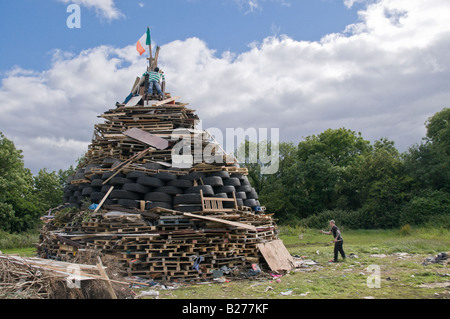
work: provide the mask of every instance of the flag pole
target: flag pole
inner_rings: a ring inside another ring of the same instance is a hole
[[[150,70],[148,71],[153,71],[153,61],[152,50],[151,39],[148,45],[149,45],[149,66]],[[147,29],[148,27],[148,33],[150,33],[149,29],[150,30],[149,26],[148,25]]]

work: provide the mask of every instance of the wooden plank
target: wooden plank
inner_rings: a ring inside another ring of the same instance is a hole
[[[121,112],[123,113],[113,113],[109,114],[109,113],[107,114],[105,113],[97,117],[108,118],[109,121],[109,117],[114,117],[125,116],[128,114]]]
[[[229,225],[249,230],[254,231],[256,232],[257,230],[255,226],[249,225],[242,223],[230,221],[213,217],[207,216],[197,215],[189,213],[183,213],[183,215],[188,217],[202,219],[212,221]]]
[[[111,295],[112,299],[118,299],[117,295],[116,295],[111,283],[111,282],[105,270],[104,269],[102,262],[99,256],[97,256],[98,264],[97,262],[97,267],[102,278],[106,281],[108,289]]]
[[[59,235],[57,235],[57,239],[71,246],[78,248],[83,248],[84,246],[78,243],[66,238]]]
[[[122,133],[125,135],[146,144],[154,147],[160,150],[163,150],[168,148],[170,143],[166,140],[162,138],[137,128],[132,128]]]
[[[73,180],[72,179],[71,184],[78,184],[91,183],[91,181],[89,180],[83,179],[79,179],[77,180]]]
[[[289,271],[295,268],[293,258],[287,250],[282,241],[283,240],[275,240],[266,243],[258,244],[257,243],[257,247],[265,259],[271,270],[276,272],[285,271]]]
[[[141,158],[143,156],[153,148],[149,148],[147,149],[146,149],[133,156],[126,161],[114,168],[117,169],[118,169],[115,173],[102,183],[104,185],[110,180],[123,170],[125,168],[131,164],[133,160]],[[120,168],[120,169],[117,168],[121,167]]]
[[[153,104],[153,106],[158,106],[163,105],[167,103],[169,103],[181,98],[182,97],[177,96],[172,98],[171,98],[163,100],[164,101],[160,101]]]
[[[93,213],[95,214],[100,209],[103,204],[114,188],[114,186],[111,186],[110,188],[101,201],[97,207],[94,211]]]

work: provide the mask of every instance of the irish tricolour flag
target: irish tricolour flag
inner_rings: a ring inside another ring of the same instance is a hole
[[[150,31],[148,27],[147,30],[144,34],[138,41],[136,45],[136,48],[140,55],[141,55],[146,52],[146,47],[148,47],[151,43]]]

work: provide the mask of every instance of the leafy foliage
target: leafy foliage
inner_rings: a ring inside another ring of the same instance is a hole
[[[271,175],[263,175],[258,164],[247,165],[252,183],[257,186],[261,202],[284,223],[297,223],[301,220],[304,225],[311,227],[323,226],[329,219],[333,219],[353,228],[393,228],[408,224],[420,224],[436,220],[443,221],[449,212],[450,202],[450,109],[446,108],[429,119],[426,124],[427,134],[422,144],[411,147],[405,154],[400,154],[392,141],[381,139],[372,143],[362,138],[361,134],[344,128],[334,130],[328,129],[320,134],[306,137],[296,146],[291,143],[279,143],[280,154],[279,171]]]
[[[437,113],[427,121],[426,125],[427,129],[427,135],[423,142],[419,145],[415,145],[411,147],[408,154],[405,154],[405,167],[409,175],[413,177],[415,182],[414,186],[416,190],[421,190],[425,188],[436,190],[450,191],[450,109],[446,108]]]
[[[31,228],[37,223],[40,213],[39,205],[34,205],[38,199],[34,196],[33,189],[33,178],[30,170],[24,167],[22,151],[16,149],[14,143],[6,138],[1,132],[0,135],[0,228],[7,231],[22,231]]]
[[[45,210],[58,206],[61,202],[63,195],[63,185],[61,181],[60,176],[55,172],[49,172],[44,168],[39,171],[37,175],[33,177],[34,179],[34,192],[39,199],[40,199],[40,203]]]
[[[62,177],[71,172],[60,171],[60,173],[52,172],[48,172],[44,168],[34,177],[30,170],[24,167],[22,151],[17,149],[12,141],[8,140],[0,131],[0,230],[11,232],[21,232],[35,227],[39,222],[41,217],[45,211],[60,204],[62,200],[62,192],[63,188]]]

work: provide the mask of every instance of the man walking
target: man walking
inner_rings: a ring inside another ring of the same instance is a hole
[[[329,234],[332,234],[334,238],[333,242],[335,243],[334,250],[334,258],[333,262],[337,262],[338,260],[338,254],[340,253],[343,259],[345,260],[346,256],[344,251],[343,248],[343,239],[340,232],[338,228],[335,224],[335,220],[331,220],[329,223],[330,227],[331,227],[330,231],[326,232],[322,230],[321,229],[320,233],[331,235]]]

